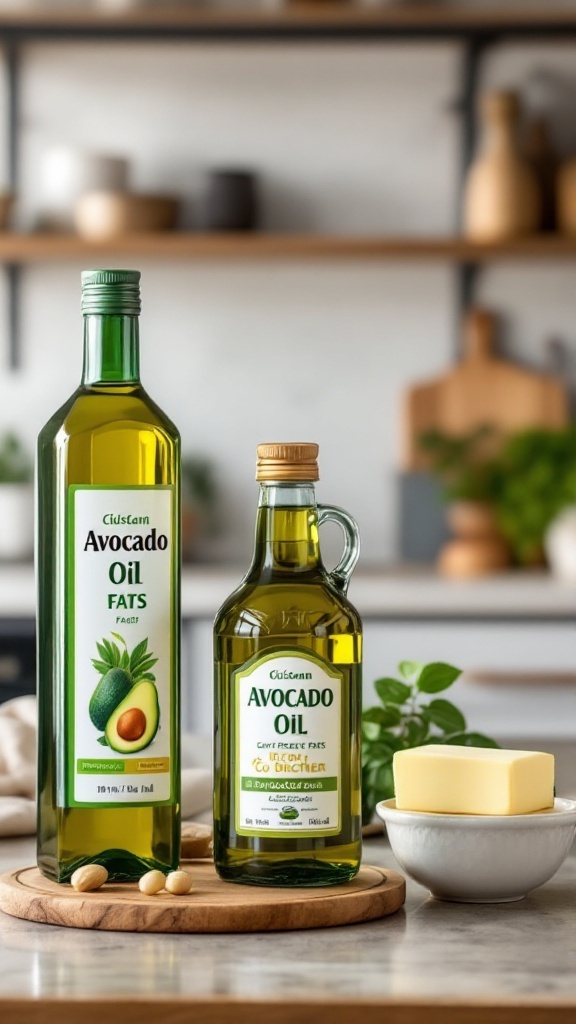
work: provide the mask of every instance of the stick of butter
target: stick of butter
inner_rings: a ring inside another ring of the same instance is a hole
[[[528,813],[552,807],[554,800],[554,756],[547,753],[530,751],[443,745],[429,745],[395,752],[393,760],[393,768],[397,809],[429,812],[489,815],[511,815]]]

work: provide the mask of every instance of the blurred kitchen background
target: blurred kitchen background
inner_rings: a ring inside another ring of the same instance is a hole
[[[188,537],[184,578],[185,726],[210,732],[211,619],[250,561],[256,500],[255,446],[265,440],[316,440],[320,446],[319,500],[343,505],[358,518],[363,558],[351,594],[366,621],[366,701],[376,677],[391,674],[401,658],[450,661],[467,670],[453,694],[473,728],[537,744],[556,739],[573,755],[576,715],[576,510],[576,433],[570,426],[576,387],[576,2],[355,2],[351,0],[216,6],[207,0],[180,5],[122,0],[32,2],[0,3],[0,43],[5,47],[0,99],[0,165],[4,171],[0,257],[5,265],[0,294],[0,476],[27,504],[13,512],[0,486],[0,694],[7,697],[34,689],[34,591],[25,465],[40,427],[78,384],[83,354],[78,274],[91,265],[142,269],[142,375],[144,384],[181,429],[186,467]],[[337,559],[339,537],[327,534],[327,561]]]

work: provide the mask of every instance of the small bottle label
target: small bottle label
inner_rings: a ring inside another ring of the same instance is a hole
[[[63,806],[91,806],[171,803],[174,799],[172,698],[175,672],[173,635],[175,630],[173,497],[173,487],[126,487],[72,486],[68,487],[66,589],[66,729],[67,745]]]
[[[341,828],[341,721],[342,675],[322,659],[298,650],[281,650],[253,660],[234,672],[236,792],[236,830],[240,835],[301,836],[318,836],[338,833]]]

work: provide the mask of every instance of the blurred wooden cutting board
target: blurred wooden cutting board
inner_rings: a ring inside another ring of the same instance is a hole
[[[497,356],[494,349],[496,326],[495,316],[483,309],[470,309],[465,321],[465,346],[463,360],[443,376],[410,388],[405,396],[403,469],[409,471],[427,468],[427,455],[420,448],[419,439],[425,431],[436,430],[449,435],[465,435],[484,424],[491,424],[503,436],[530,427],[560,428],[567,424],[569,415],[567,391],[558,379],[550,375],[529,370]]]

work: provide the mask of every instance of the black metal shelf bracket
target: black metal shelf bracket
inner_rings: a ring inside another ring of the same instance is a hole
[[[19,180],[19,132],[20,110],[20,50],[17,42],[11,41],[5,44],[5,58],[7,97],[6,147],[7,161],[7,175],[10,191],[17,196]],[[21,366],[20,309],[20,289],[22,270],[21,264],[9,263],[5,265],[8,310],[7,323],[8,366],[12,370],[18,370]]]
[[[8,366],[11,371],[19,370],[22,364],[21,355],[20,304],[22,267],[16,263],[7,263],[5,269],[7,288]]]
[[[487,49],[497,41],[493,34],[472,35],[464,40],[461,56],[460,71],[460,93],[458,108],[461,119],[460,150],[460,172],[457,220],[458,229],[462,232],[465,189],[468,171],[476,152],[478,135],[478,127],[477,108],[480,89],[482,64]],[[456,342],[455,349],[456,355],[460,356],[462,349],[462,321],[467,310],[474,301],[475,287],[480,270],[479,264],[472,262],[464,262],[456,268],[457,288],[456,317],[455,332]]]

